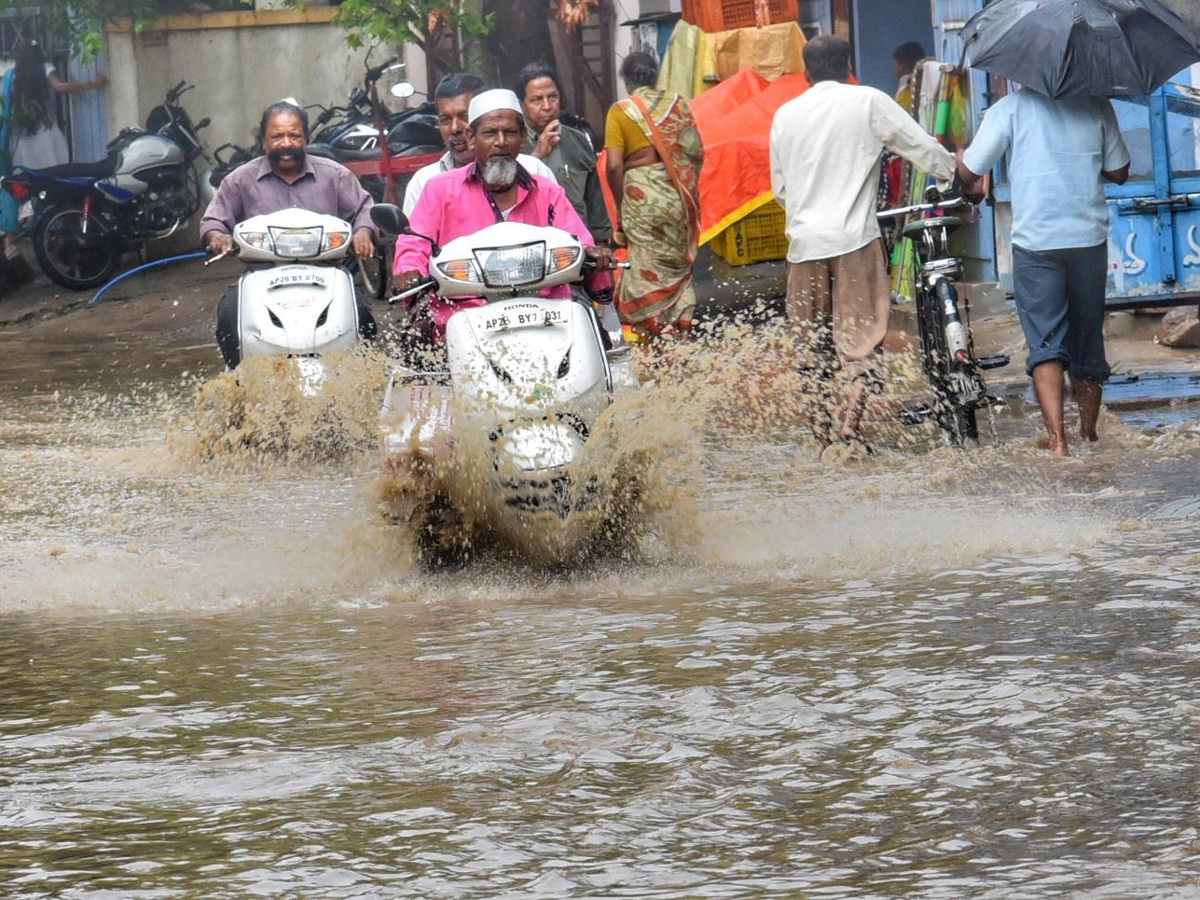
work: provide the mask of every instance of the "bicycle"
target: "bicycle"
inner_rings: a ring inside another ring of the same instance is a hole
[[[1009,364],[1008,355],[976,356],[971,329],[969,302],[960,299],[956,284],[963,276],[962,260],[952,254],[949,247],[950,235],[964,223],[961,218],[949,214],[969,208],[968,200],[956,195],[944,196],[933,186],[926,193],[926,203],[883,211],[877,215],[882,219],[921,215],[903,227],[902,234],[913,241],[916,259],[915,291],[916,315],[922,366],[933,395],[933,403],[904,407],[900,412],[900,421],[910,425],[934,419],[947,443],[960,448],[968,441],[979,441],[977,410],[1004,404],[1001,399],[988,394],[981,372]]]

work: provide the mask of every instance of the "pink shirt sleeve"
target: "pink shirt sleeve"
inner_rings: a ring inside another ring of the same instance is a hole
[[[440,242],[442,230],[443,197],[435,179],[426,185],[409,217],[410,229]],[[400,235],[397,239],[393,270],[394,275],[415,270],[425,275],[429,274],[429,262],[433,249],[425,239],[411,235]]]

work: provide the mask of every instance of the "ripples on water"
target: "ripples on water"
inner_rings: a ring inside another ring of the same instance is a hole
[[[1039,456],[1026,418],[1002,417],[1000,443],[963,455],[901,445],[854,467],[822,467],[794,423],[766,414],[784,393],[772,378],[736,380],[743,409],[706,405],[672,471],[679,492],[635,560],[597,559],[575,574],[530,572],[500,557],[437,576],[416,570],[403,541],[373,518],[372,461],[230,459],[199,448],[192,380],[112,391],[0,396],[0,880],[8,897],[478,896],[625,897],[1186,895],[1196,880],[1197,666],[1200,659],[1200,528],[1144,518],[1165,500],[1193,493],[1200,438],[1186,422],[1151,439],[1110,419],[1108,445],[1061,465]]]

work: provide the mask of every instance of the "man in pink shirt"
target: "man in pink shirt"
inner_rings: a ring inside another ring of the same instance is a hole
[[[441,245],[502,221],[557,227],[578,238],[598,267],[584,278],[587,290],[597,302],[611,303],[610,254],[607,248],[594,246],[594,240],[561,187],[550,179],[530,174],[516,161],[525,141],[526,129],[520,105],[513,91],[493,90],[477,94],[470,103],[469,118],[476,161],[435,177],[427,183],[409,218],[411,232],[427,236]],[[402,235],[397,238],[394,268],[396,290],[403,291],[428,275],[431,250],[429,242],[413,235]],[[486,304],[484,299],[444,299],[435,297],[430,301],[429,312],[435,341],[444,341],[446,320],[459,309]],[[562,285],[542,290],[542,297],[569,299],[570,287]]]

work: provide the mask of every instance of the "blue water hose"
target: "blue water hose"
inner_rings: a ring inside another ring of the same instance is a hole
[[[89,302],[89,306],[97,303],[110,288],[129,277],[149,269],[177,262],[208,257],[207,251],[195,252],[162,259],[147,263],[134,268],[117,276],[104,285]]]

